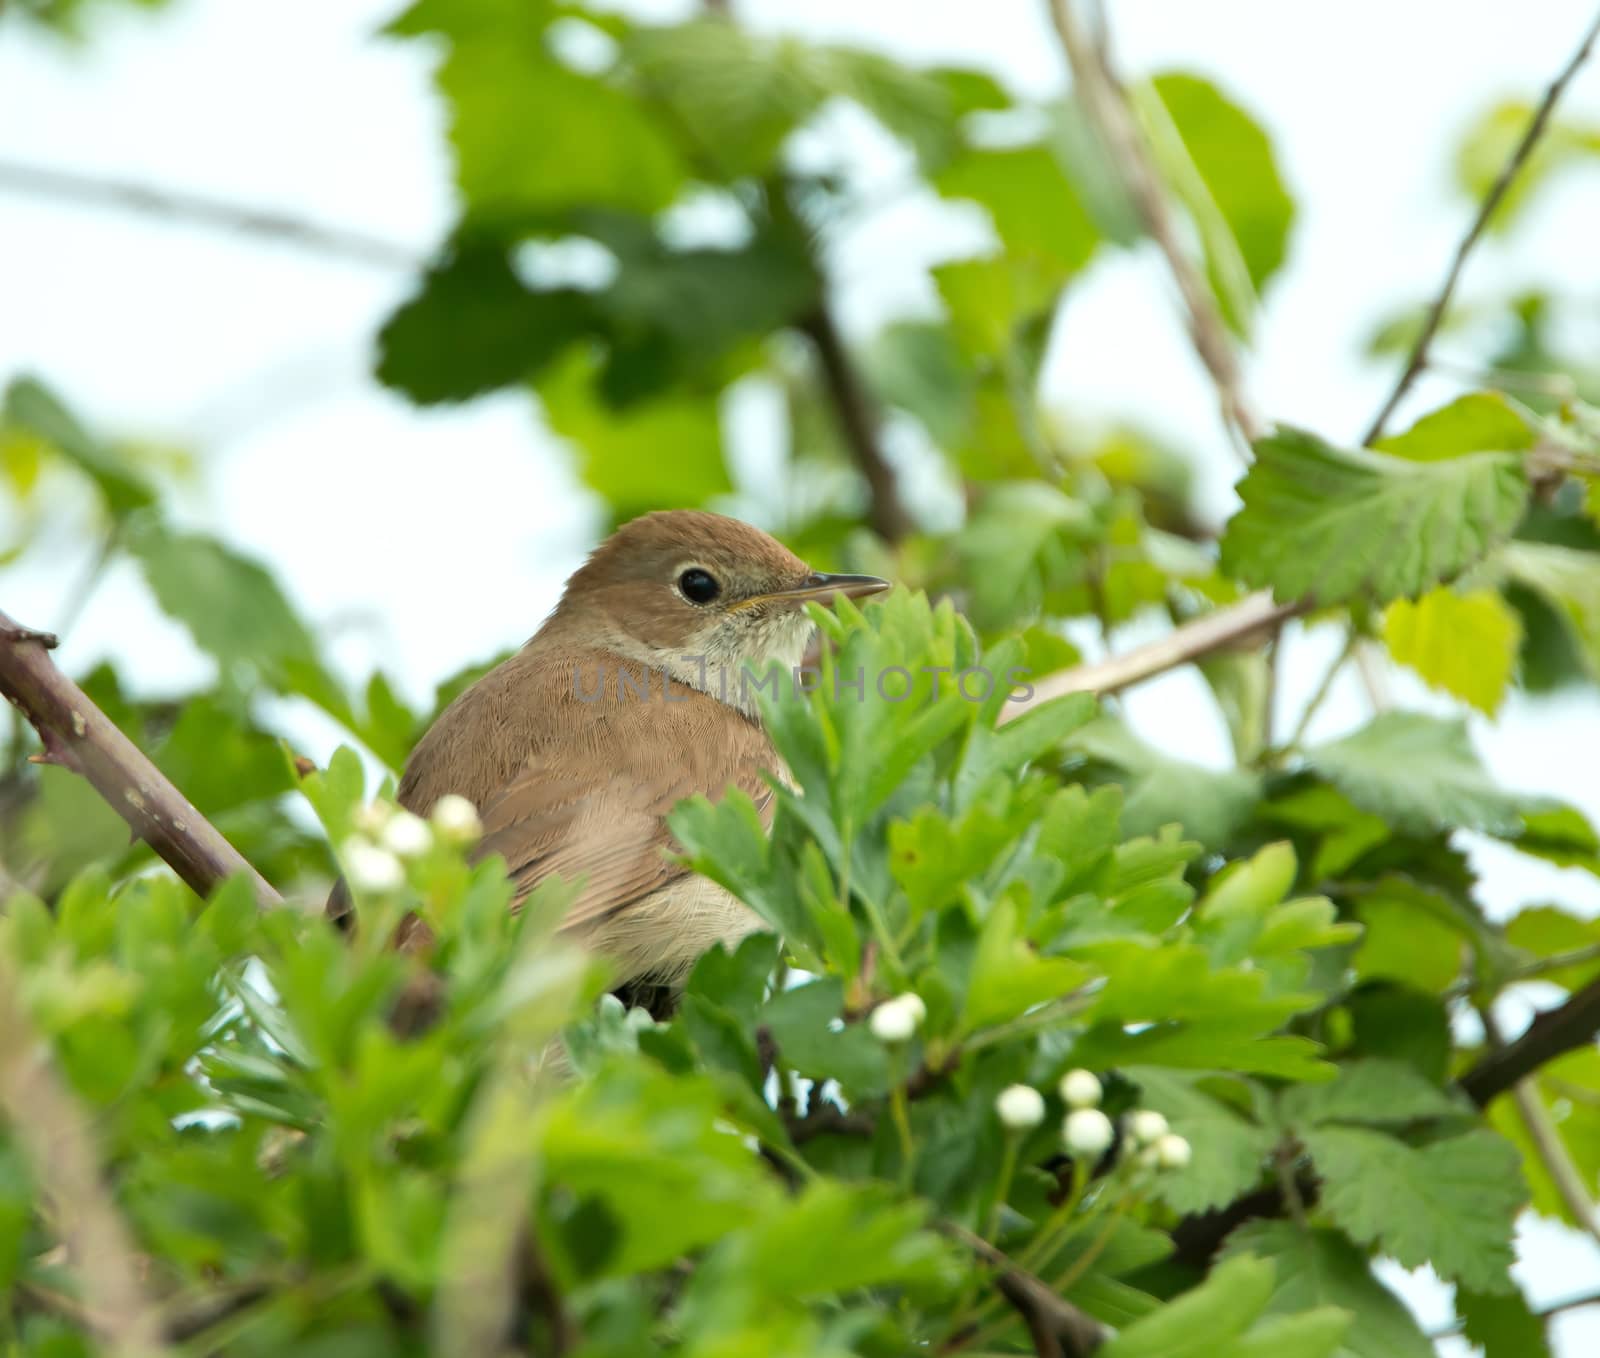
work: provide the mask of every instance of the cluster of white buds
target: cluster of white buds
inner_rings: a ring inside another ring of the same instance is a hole
[[[475,806],[465,797],[449,793],[434,804],[428,820],[381,798],[358,808],[352,818],[353,832],[342,847],[341,861],[348,880],[355,889],[371,893],[395,892],[405,881],[405,863],[425,857],[438,842],[466,848],[482,836],[482,825]]]
[[[1187,1139],[1171,1131],[1166,1118],[1158,1112],[1150,1109],[1139,1109],[1130,1114],[1127,1123],[1130,1137],[1138,1148],[1137,1159],[1139,1164],[1160,1170],[1181,1170],[1191,1163],[1193,1149]]]
[[[905,992],[880,1004],[872,1011],[869,1021],[869,1030],[876,1039],[888,1045],[899,1045],[909,1041],[926,1018],[926,1005],[915,992]]]

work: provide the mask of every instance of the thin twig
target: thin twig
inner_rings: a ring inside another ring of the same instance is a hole
[[[70,1266],[79,1280],[84,1323],[94,1331],[106,1353],[118,1358],[148,1358],[165,1353],[158,1316],[144,1296],[139,1281],[133,1245],[109,1193],[91,1141],[87,1119],[42,1054],[47,1049],[18,1000],[18,978],[8,964],[0,963],[0,1112],[33,1165],[42,1193],[52,1203],[54,1220]]]
[[[1080,101],[1107,147],[1145,228],[1165,257],[1188,314],[1191,339],[1216,388],[1225,419],[1250,444],[1262,436],[1266,428],[1247,400],[1239,361],[1212,292],[1186,252],[1148,148],[1103,56],[1096,49],[1096,42],[1079,21],[1069,0],[1048,0],[1051,16],[1070,66]]]
[[[1356,650],[1361,638],[1353,627],[1348,630],[1345,641],[1333,662],[1329,665],[1315,691],[1308,701],[1286,746],[1290,750],[1299,749],[1306,736],[1312,721],[1329,695],[1336,678]]]
[[[1421,372],[1427,367],[1429,350],[1451,302],[1469,256],[1487,228],[1493,216],[1542,137],[1560,97],[1588,57],[1600,31],[1600,13],[1596,15],[1575,53],[1548,87],[1527,128],[1483,200],[1468,231],[1459,244],[1440,291],[1430,307],[1402,375],[1361,441],[1368,446],[1380,438],[1388,421]]]
[[[34,762],[59,765],[83,776],[146,843],[196,892],[204,896],[229,877],[242,873],[248,876],[261,905],[281,904],[281,897],[125,735],[55,666],[48,653],[56,639],[22,627],[0,610],[0,692],[30,720],[43,743],[43,751],[31,757]]]
[[[1494,1099],[1556,1057],[1589,1043],[1600,1030],[1600,978],[1571,994],[1563,1004],[1538,1014],[1520,1036],[1484,1057],[1457,1082],[1479,1107],[1485,1107]]]
[[[1085,1358],[1099,1348],[1109,1335],[1105,1327],[1056,1292],[1040,1278],[1015,1263],[1006,1253],[958,1223],[942,1220],[937,1228],[970,1249],[975,1255],[1001,1270],[995,1285],[1026,1323],[1039,1356],[1058,1355],[1062,1358]]]
[[[1239,602],[1191,620],[1158,639],[1119,655],[1052,674],[1034,682],[1031,696],[1006,705],[1000,720],[1012,720],[1045,701],[1070,693],[1088,692],[1102,695],[1117,692],[1208,655],[1277,629],[1289,620],[1309,610],[1308,603],[1275,604],[1267,591],[1250,595]]]
[[[815,346],[825,386],[853,460],[867,482],[870,499],[867,517],[874,530],[889,543],[906,537],[915,526],[901,498],[895,472],[886,459],[881,446],[878,418],[870,397],[854,369],[829,307],[820,303],[800,326]]]
[[[1574,1163],[1550,1118],[1535,1080],[1530,1077],[1518,1080],[1512,1087],[1511,1093],[1521,1121],[1561,1200],[1578,1227],[1600,1243],[1600,1224],[1597,1220],[1595,1204],[1590,1196],[1582,1174]],[[1477,1007],[1491,1051],[1501,1052],[1507,1045],[1490,1005],[1484,1004]]]
[[[423,253],[400,243],[348,229],[300,219],[275,210],[237,204],[187,192],[9,160],[0,160],[0,191],[96,207],[107,207],[180,224],[192,224],[262,239],[387,270],[415,270],[425,263]]]

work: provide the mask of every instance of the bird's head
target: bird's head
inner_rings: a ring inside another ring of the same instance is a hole
[[[818,573],[768,534],[738,520],[706,512],[682,510],[651,513],[621,526],[568,581],[562,600],[547,627],[560,629],[564,636],[667,672],[680,681],[721,695],[741,691],[740,676],[747,665],[758,674],[775,661],[789,667],[800,663],[813,629],[804,609],[806,602],[865,597],[889,589],[888,582],[873,576]]]

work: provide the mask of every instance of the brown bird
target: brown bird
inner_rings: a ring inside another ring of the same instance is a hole
[[[617,985],[641,1000],[656,986],[669,992],[717,940],[732,944],[758,926],[757,918],[730,893],[670,860],[674,846],[665,817],[680,800],[698,794],[717,799],[732,785],[751,796],[769,824],[773,795],[763,773],[785,777],[780,758],[763,730],[747,666],[759,678],[771,663],[798,666],[813,632],[804,603],[875,594],[890,587],[876,576],[819,574],[767,534],[739,521],[698,510],[649,513],[619,528],[569,579],[559,603],[528,644],[454,699],[415,747],[398,788],[400,804],[423,815],[445,794],[461,794],[478,807],[485,829],[477,853],[503,855],[520,900],[550,873],[581,886],[562,927],[612,963]],[[403,947],[426,943],[424,926],[413,920]],[[329,913],[347,912],[348,900],[337,890]]]

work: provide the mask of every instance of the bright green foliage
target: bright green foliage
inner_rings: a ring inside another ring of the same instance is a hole
[[[1469,836],[1486,832],[1522,855],[1600,875],[1600,837],[1579,809],[1497,784],[1456,718],[1390,710],[1327,732],[1283,711],[1300,625],[1211,651],[1171,690],[1214,699],[1220,762],[1191,763],[1143,719],[1145,699],[1017,701],[1046,677],[1266,589],[1393,658],[1482,713],[1600,675],[1600,370],[1572,344],[1593,318],[1562,294],[1476,294],[1444,318],[1450,354],[1516,392],[1471,391],[1361,450],[1288,428],[1261,440],[1223,532],[1191,495],[1218,429],[1153,433],[1121,412],[1096,429],[1040,389],[1060,317],[1108,253],[1143,245],[1145,222],[1096,123],[1070,95],[1024,96],[985,71],[931,67],[698,12],[676,20],[575,0],[419,0],[385,38],[430,52],[459,214],[376,337],[377,380],[422,406],[511,391],[534,403],[607,522],[666,506],[729,509],[773,529],[819,569],[873,570],[907,586],[866,609],[816,614],[826,642],[812,693],[765,692],[763,718],[799,787],[779,787],[770,833],[744,797],[681,804],[670,821],[691,865],[739,894],[768,929],[701,960],[666,1020],[601,994],[607,978],[554,934],[566,890],[552,883],[513,916],[500,871],[438,843],[406,864],[403,887],[359,894],[353,939],[319,918],[371,794],[490,657],[454,657],[428,711],[411,711],[385,674],[344,675],[322,630],[260,562],[171,508],[192,457],[100,432],[42,380],[9,374],[0,419],[1,564],[80,547],[60,628],[110,569],[139,583],[215,669],[185,692],[146,694],[110,661],[73,677],[292,904],[261,915],[237,882],[201,901],[179,887],[84,779],[50,765],[19,723],[0,766],[0,1076],[38,1056],[72,1094],[177,1353],[649,1357],[879,1358],[1038,1351],[999,1285],[994,1249],[1112,1331],[1112,1358],[1421,1358],[1428,1341],[1371,1267],[1384,1254],[1452,1280],[1465,1333],[1495,1357],[1543,1352],[1543,1324],[1509,1286],[1516,1210],[1572,1221],[1549,1148],[1503,1094],[1481,1115],[1453,1084],[1481,1058],[1455,1020],[1528,981],[1580,993],[1600,976],[1595,926],[1568,902],[1539,900],[1499,927],[1480,900]],[[1289,253],[1297,209],[1267,128],[1207,78],[1171,70],[1124,84],[1181,237],[1240,346]],[[0,1352],[77,1358],[93,1287],[62,1253],[62,1198],[7,1085],[0,1125]],[[863,333],[842,264],[907,201],[968,243],[888,279],[881,295],[920,299]],[[1600,1182],[1600,1055],[1588,1046],[1549,1060],[1526,1083],[1576,1176]],[[1080,1066],[1097,1076],[1121,1140],[1102,1156],[1064,1152],[1059,1077]],[[1527,195],[1593,151],[1589,129],[1560,123],[1494,226],[1514,228]],[[1468,133],[1461,182],[1486,185],[1526,110],[1506,105]],[[1158,1170],[1128,1136],[1133,1109],[1158,1110],[1189,1146],[1185,1168]],[[1417,337],[1424,303],[1373,298],[1386,363]],[[877,1007],[911,993],[926,1011],[907,1042],[873,1036]],[[291,753],[283,714],[308,703],[342,735]],[[996,1096],[1020,1082],[1045,1101],[1039,1125],[1002,1127]],[[407,909],[437,936],[426,955],[385,946]],[[880,452],[904,503],[901,533],[867,474]],[[86,12],[75,0],[31,0],[20,12],[62,24]],[[868,169],[838,129],[867,127]]]
[[[1306,432],[1282,430],[1256,444],[1256,461],[1238,488],[1245,507],[1230,521],[1221,545],[1222,565],[1248,583],[1272,588],[1279,599],[1312,598],[1323,604],[1365,599],[1378,603],[1422,592],[1467,570],[1512,532],[1522,515],[1529,491],[1517,457],[1485,451],[1427,463],[1334,446]]]
[[[1416,600],[1398,599],[1386,609],[1382,624],[1384,640],[1393,659],[1414,669],[1428,682],[1491,715],[1498,709],[1510,684],[1522,636],[1520,619],[1497,591],[1479,590],[1463,593],[1439,587]]]

